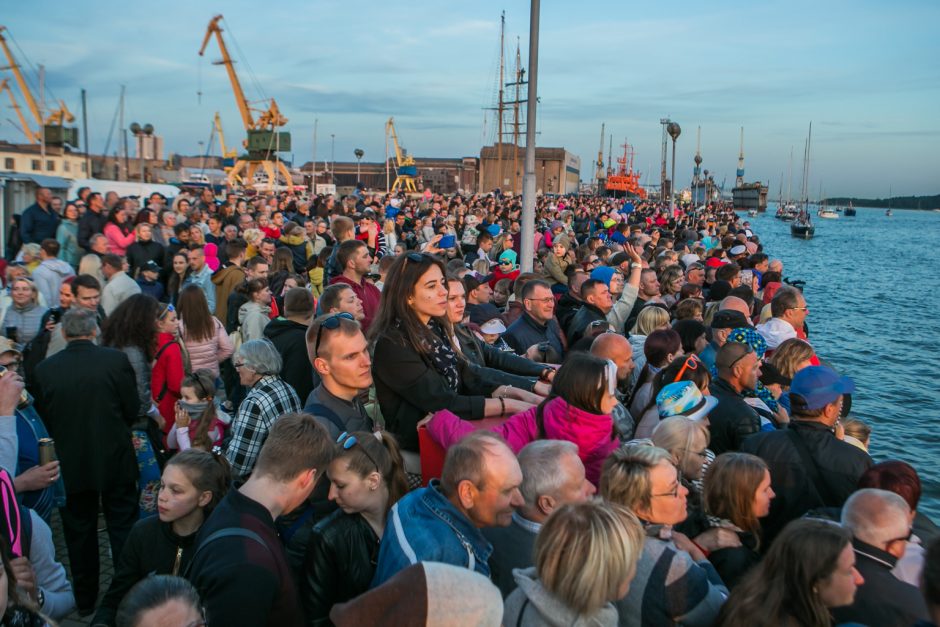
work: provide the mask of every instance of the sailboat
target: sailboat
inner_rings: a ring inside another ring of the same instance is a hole
[[[892,196],[892,191],[889,187],[889,192],[888,207],[886,210],[885,215],[886,217],[890,217],[894,214],[893,213],[891,206],[891,200],[892,202],[891,194]]]
[[[808,137],[806,143],[804,155],[803,176],[801,195],[801,205],[799,213],[796,218],[791,224],[791,236],[799,238],[808,239],[812,238],[815,233],[815,228],[812,223],[810,214],[808,210],[808,191],[810,159],[811,141],[812,123],[810,123]]]
[[[856,210],[853,205],[851,201],[850,200],[848,207],[846,207],[844,211],[844,215],[847,217],[855,217],[856,215]]]

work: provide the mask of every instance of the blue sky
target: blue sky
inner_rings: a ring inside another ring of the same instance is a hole
[[[661,117],[669,116],[683,127],[676,158],[679,185],[689,184],[697,125],[701,126],[703,165],[733,186],[740,126],[744,125],[747,179],[769,181],[774,197],[793,147],[794,189],[798,189],[804,138],[813,120],[812,193],[869,196],[940,193],[940,41],[935,34],[940,8],[936,0],[713,2],[555,2],[542,2],[538,145],[563,146],[582,158],[582,179],[592,179],[602,121],[613,135],[615,148],[626,137],[637,148],[636,167],[658,181]],[[518,35],[526,64],[529,4],[520,0],[461,2],[413,0],[407,3],[339,0],[205,3],[168,0],[155,4],[99,0],[93,3],[35,0],[4,5],[3,21],[33,64],[45,64],[49,91],[79,112],[79,90],[87,88],[92,152],[102,152],[122,85],[127,85],[126,120],[153,123],[169,151],[195,155],[209,136],[212,115],[220,110],[230,144],[241,139],[240,121],[224,70],[210,62],[220,57],[213,41],[202,61],[196,54],[210,18],[220,9],[235,40],[265,93],[276,98],[292,132],[295,162],[312,159],[314,119],[319,119],[318,159],[329,158],[334,133],[336,161],[352,160],[355,147],[365,149],[365,162],[384,158],[384,122],[392,114],[404,147],[418,156],[477,156],[485,137],[483,108],[492,105],[496,79],[500,10],[507,11],[507,52],[513,52]],[[7,99],[0,100],[0,138],[20,142]],[[249,98],[257,97],[244,62],[237,66]]]

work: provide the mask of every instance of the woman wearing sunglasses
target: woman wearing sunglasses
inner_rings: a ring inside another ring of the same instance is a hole
[[[555,374],[550,396],[537,406],[515,415],[491,429],[504,437],[512,450],[517,453],[529,442],[539,439],[554,439],[571,441],[577,445],[579,456],[585,465],[586,477],[594,486],[598,484],[601,466],[604,460],[620,443],[614,435],[613,423],[610,415],[617,402],[615,395],[617,378],[617,367],[612,361],[604,360],[582,352],[573,352]],[[427,425],[429,435],[445,449],[476,428],[472,423],[462,420],[448,410],[436,412]]]
[[[377,395],[387,426],[396,436],[405,451],[418,452],[417,423],[428,413],[447,408],[462,418],[472,420],[518,413],[532,406],[520,399],[520,390],[483,381],[452,341],[452,326],[447,317],[447,285],[443,263],[431,255],[411,252],[398,258],[388,271],[377,316],[370,331],[374,346],[373,373]],[[495,393],[500,396],[488,398]]]
[[[341,434],[337,442],[337,452],[328,469],[330,484],[329,497],[340,508],[314,527],[307,547],[301,583],[301,593],[308,625],[330,625],[329,614],[334,604],[345,602],[368,590],[376,568],[380,544],[388,511],[408,490],[401,454],[396,441],[388,432],[358,432]]]
[[[711,376],[704,363],[694,354],[673,361],[653,376],[650,391],[650,398],[642,408],[634,437],[636,439],[651,438],[654,431],[664,417],[660,412],[657,403],[657,398],[664,387],[670,384],[685,381],[692,381],[703,395],[708,395]],[[703,416],[704,422],[707,426],[707,416]]]

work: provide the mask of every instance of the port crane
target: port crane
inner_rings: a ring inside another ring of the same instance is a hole
[[[198,56],[203,56],[211,38],[215,36],[222,58],[217,64],[224,65],[226,69],[247,136],[246,140],[243,144],[248,152],[247,158],[238,158],[227,174],[229,185],[241,181],[253,181],[256,173],[260,168],[267,176],[268,185],[273,188],[279,174],[283,177],[286,185],[292,185],[292,178],[288,169],[277,157],[277,153],[291,150],[290,133],[276,130],[286,124],[288,120],[281,113],[274,98],[267,99],[267,109],[253,109],[246,98],[234,66],[234,61],[229,54],[219,23],[224,18],[220,13],[210,21]],[[221,142],[221,126],[216,117]]]
[[[230,168],[234,167],[235,162],[238,152],[236,149],[227,150],[219,111],[214,114],[214,127],[219,139],[223,167],[227,173]]]
[[[386,123],[386,137],[391,137],[395,149],[396,165],[396,178],[391,188],[393,192],[403,188],[406,192],[416,192],[417,169],[413,157],[407,154],[405,150],[400,147],[396,131],[394,125],[394,121],[391,116]]]
[[[8,65],[5,69],[11,70],[17,85],[36,124],[38,131],[30,128],[15,101],[12,90],[9,85],[6,86],[17,113],[23,126],[23,131],[31,143],[40,144],[44,138],[46,145],[61,146],[67,144],[78,147],[78,129],[64,126],[73,122],[75,118],[63,101],[59,101],[57,108],[51,109],[48,116],[44,118],[40,107],[21,71],[21,67],[10,49],[6,39],[3,35],[4,31],[9,31],[6,27],[0,25],[0,45],[6,58]]]
[[[39,138],[31,129],[17,101],[13,90],[9,83],[8,79],[5,78],[0,81],[0,92],[6,91],[9,97],[10,101],[19,121],[20,129],[24,134],[30,143],[39,143]]]

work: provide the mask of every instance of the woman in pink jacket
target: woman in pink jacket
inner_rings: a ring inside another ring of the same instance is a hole
[[[211,314],[203,291],[199,286],[191,284],[183,288],[180,294],[177,306],[180,323],[180,337],[189,355],[192,372],[202,369],[209,370],[217,380],[218,388],[219,364],[233,354],[234,348],[231,340],[220,321]]]
[[[125,256],[127,248],[136,241],[136,233],[128,218],[128,211],[124,208],[123,201],[112,209],[102,233],[107,237],[110,252],[120,256]]]
[[[613,423],[610,414],[617,402],[615,396],[617,369],[612,361],[598,358],[586,353],[577,352],[571,354],[554,376],[551,395],[538,406],[510,417],[503,424],[490,428],[504,437],[513,451],[517,453],[528,443],[538,439],[569,440],[578,446],[579,456],[585,466],[587,479],[597,486],[604,460],[621,442],[615,437]],[[434,441],[446,449],[476,428],[473,422],[462,420],[446,409],[435,413],[427,424],[428,433]]]

